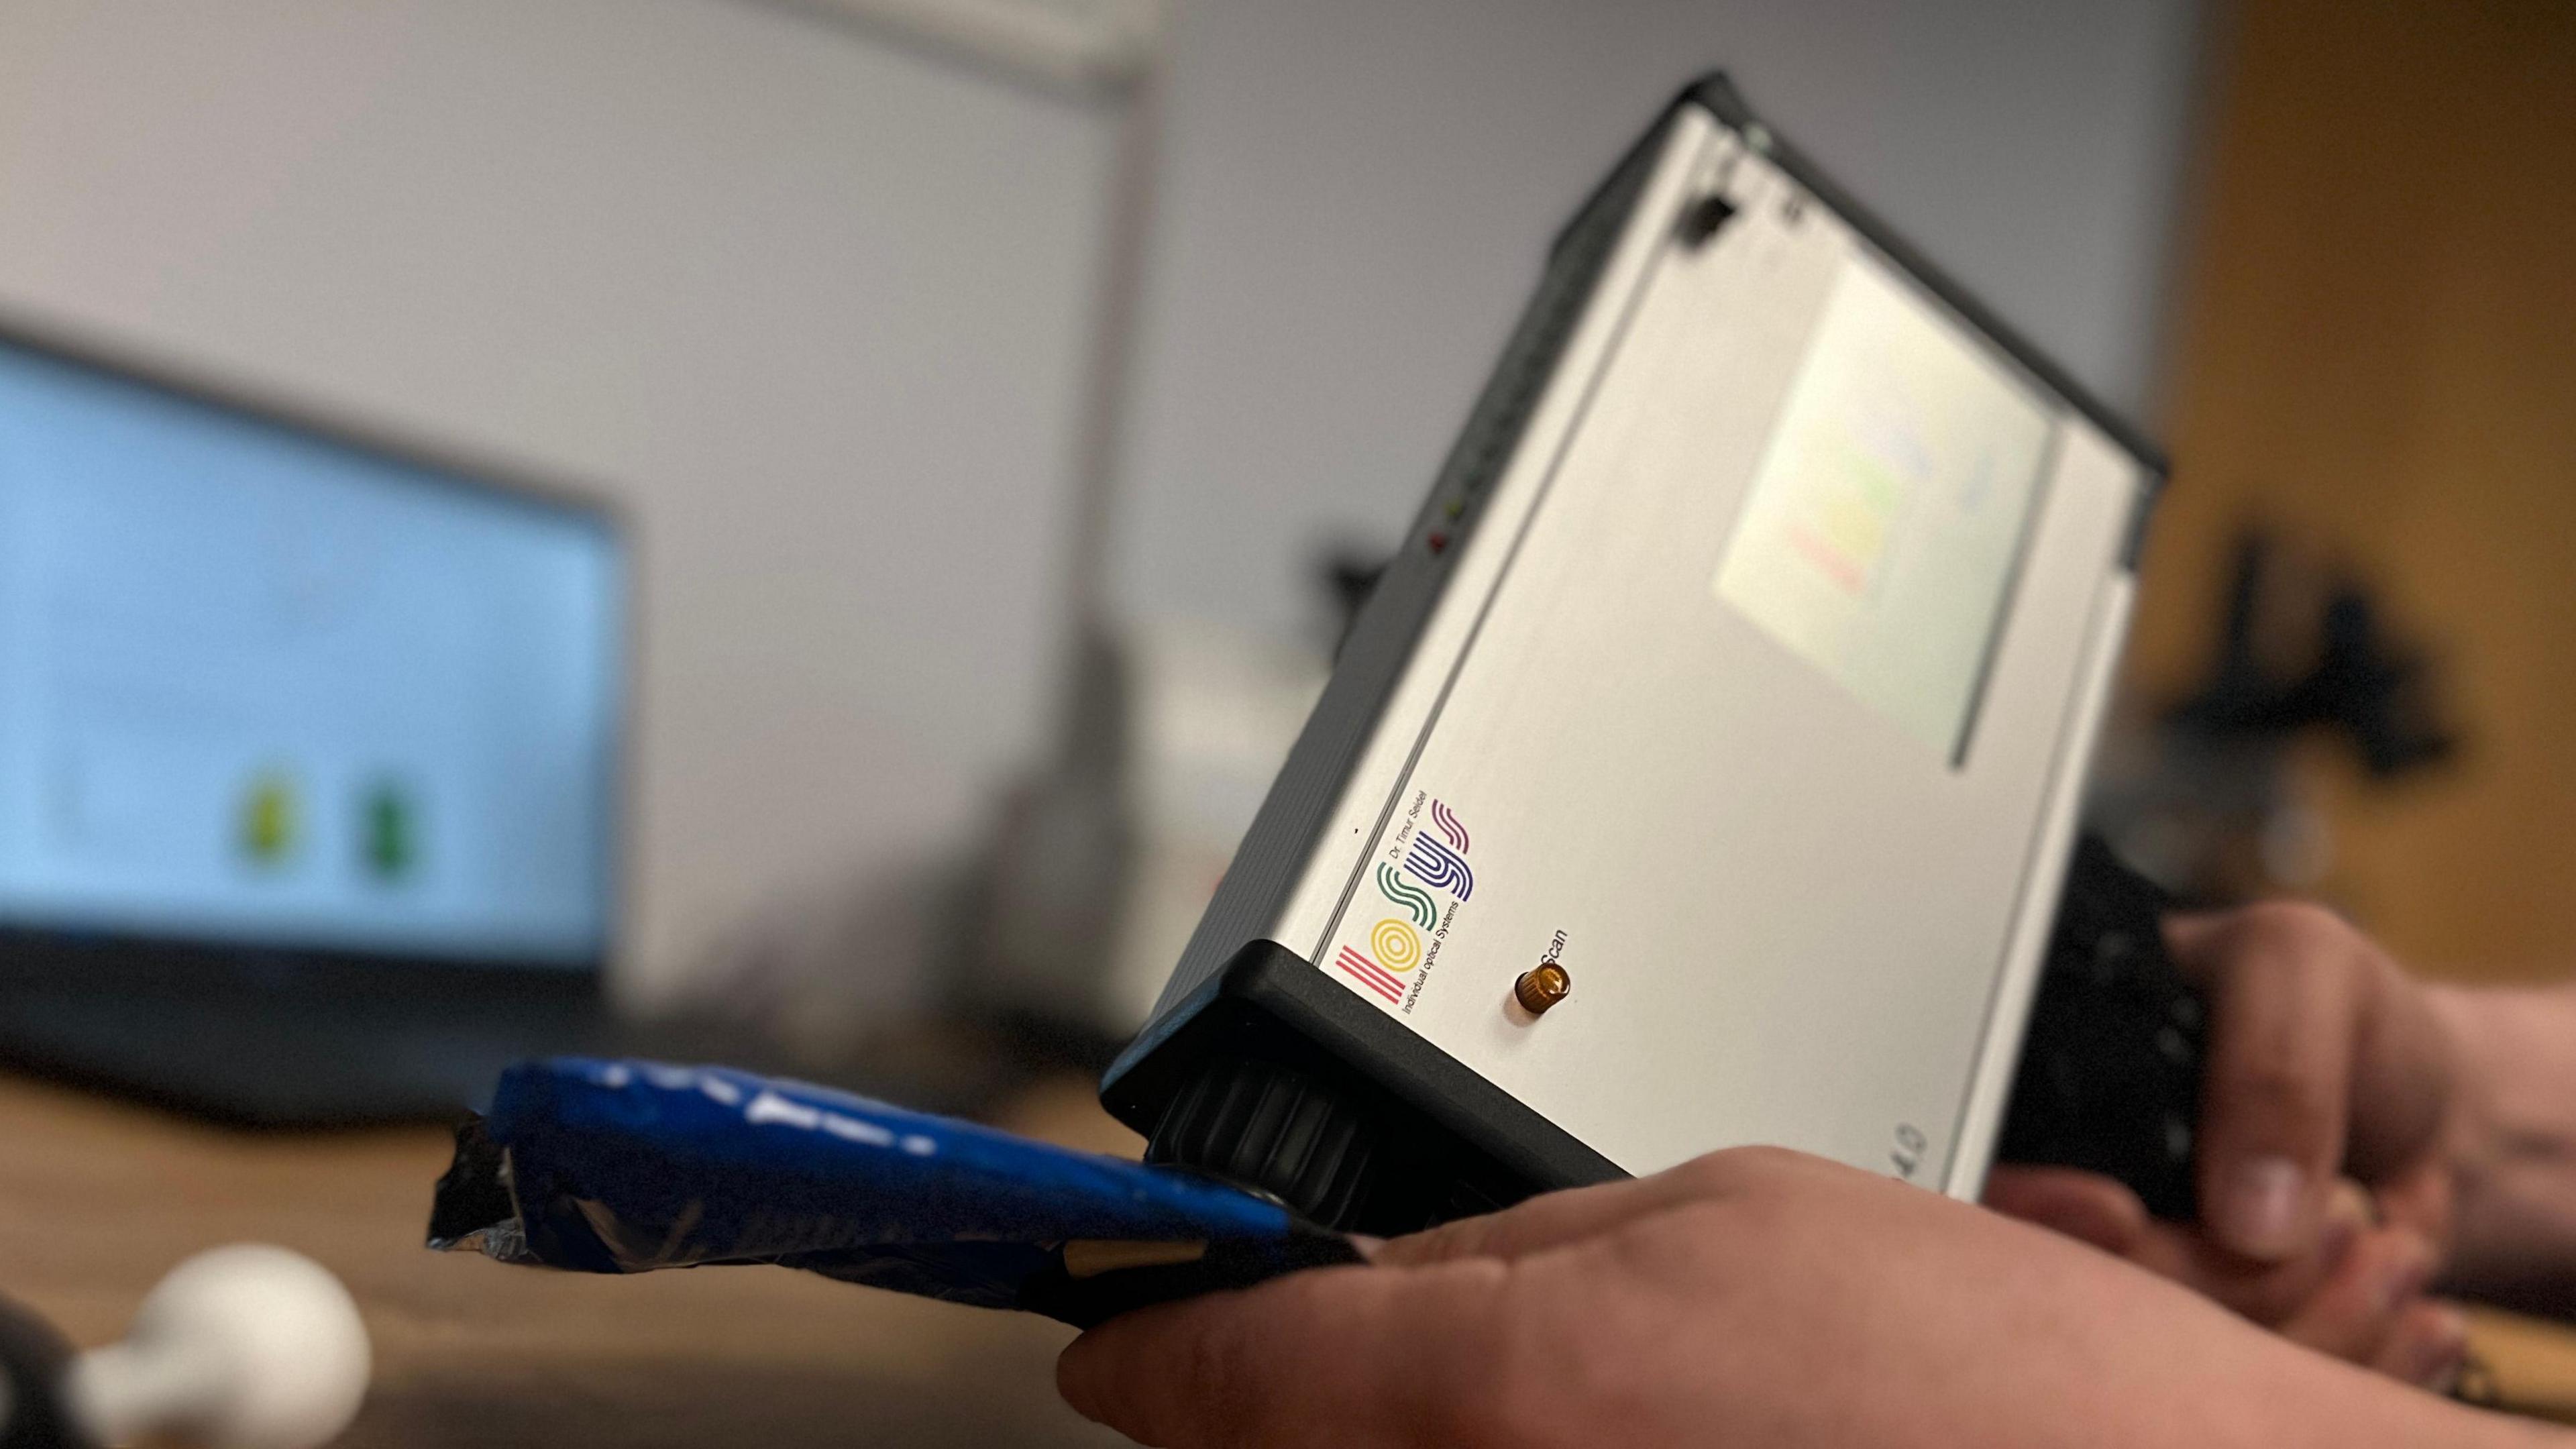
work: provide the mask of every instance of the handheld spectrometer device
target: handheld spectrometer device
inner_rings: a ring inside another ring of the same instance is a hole
[[[2138,1118],[2152,1203],[2187,1213],[2193,1005],[2122,954],[2156,956],[2154,908],[2061,912],[2081,791],[2129,616],[2140,534],[2164,467],[2152,446],[1859,208],[1712,76],[1674,102],[1560,235],[1535,296],[1142,1034],[1105,1077],[1106,1105],[1151,1140],[1150,1155],[1259,1187],[1320,1224],[1390,1232],[1747,1143],[1784,1144],[1972,1196],[2002,1140],[2035,999],[2062,957],[2171,1089]],[[2019,1135],[2069,1140],[2087,1165],[2129,1162],[2062,1119]],[[2056,1070],[2061,1110],[2093,1100]]]

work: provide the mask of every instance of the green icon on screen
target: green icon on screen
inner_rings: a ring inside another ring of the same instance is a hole
[[[398,781],[384,780],[371,785],[363,796],[360,838],[363,868],[377,880],[388,883],[401,882],[413,872],[419,858],[418,810],[409,792]]]

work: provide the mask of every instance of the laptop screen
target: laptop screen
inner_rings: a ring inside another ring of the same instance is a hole
[[[611,931],[613,814],[623,646],[621,541],[600,513],[508,492],[0,342],[0,927],[495,963],[592,966],[605,956]]]

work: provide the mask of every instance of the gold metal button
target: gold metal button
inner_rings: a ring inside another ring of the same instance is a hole
[[[1566,998],[1571,990],[1570,975],[1559,963],[1546,962],[1518,976],[1513,989],[1514,997],[1521,1006],[1534,1015],[1543,1013]]]

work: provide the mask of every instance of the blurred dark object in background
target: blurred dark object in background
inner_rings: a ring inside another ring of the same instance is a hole
[[[2332,862],[2333,836],[2326,818],[2299,784],[2291,762],[2301,752],[2321,747],[2358,769],[2371,788],[2387,789],[2453,759],[2459,740],[2434,692],[2438,676],[2428,651],[2405,641],[2383,601],[2346,566],[2316,562],[2258,529],[2240,542],[2212,654],[2201,681],[2177,702],[2108,744],[2093,806],[2098,823],[2127,857],[2179,897],[2216,905],[2319,886]]]
[[[2380,604],[2355,580],[2339,577],[2328,585],[2313,639],[2293,635],[2310,661],[2296,673],[2279,672],[2255,636],[2278,545],[2259,532],[2249,534],[2240,547],[2217,658],[2207,684],[2167,715],[2168,728],[2207,740],[2278,741],[2312,727],[2350,739],[2370,776],[2384,781],[2448,758],[2456,742],[2434,718],[2424,657],[2389,638]]]

